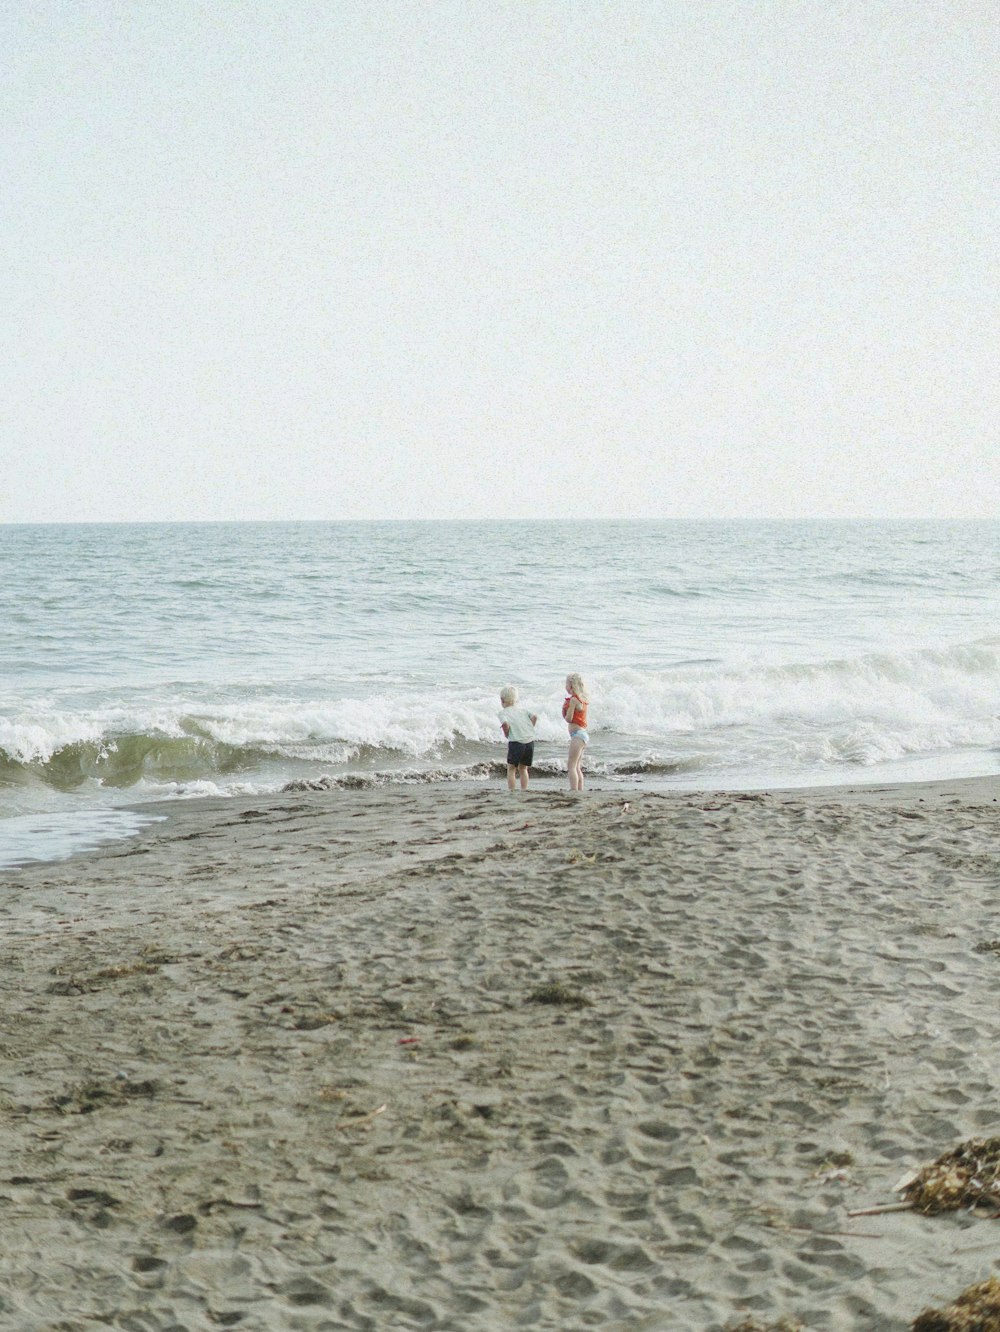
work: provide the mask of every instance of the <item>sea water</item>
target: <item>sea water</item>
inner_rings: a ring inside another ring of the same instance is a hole
[[[570,670],[582,672],[591,693],[588,771],[601,780],[692,788],[854,783],[1000,773],[1000,522],[546,522],[473,522],[7,525],[0,532],[0,864],[26,858],[26,843],[47,856],[75,824],[116,836],[114,811],[165,798],[276,792],[294,783],[349,784],[493,779],[503,759],[497,692],[510,683],[538,716],[537,773],[554,777],[564,768],[563,681]]]

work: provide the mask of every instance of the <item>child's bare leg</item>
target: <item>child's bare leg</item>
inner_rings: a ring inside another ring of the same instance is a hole
[[[528,767],[523,765],[518,768],[518,772],[520,780],[520,785],[522,790],[528,789],[529,783],[529,771]]]
[[[517,769],[515,765],[507,764],[507,786],[510,791],[515,791],[515,776]]]
[[[568,771],[569,786],[571,790],[583,790],[582,756],[586,744],[581,740],[572,738],[569,744]]]

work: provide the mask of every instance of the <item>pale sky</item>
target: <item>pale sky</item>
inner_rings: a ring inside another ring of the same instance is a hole
[[[998,516],[1000,512],[998,185],[1000,178],[1000,10],[994,0],[393,0],[8,0],[0,17],[0,228],[5,345],[0,367],[0,521],[550,517]]]

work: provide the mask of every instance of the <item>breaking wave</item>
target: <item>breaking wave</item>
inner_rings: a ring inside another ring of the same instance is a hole
[[[622,668],[593,677],[591,772],[612,777],[647,777],[672,782],[733,769],[817,772],[833,782],[851,780],[852,771],[913,756],[1000,746],[1000,638],[949,647],[788,664],[707,659],[672,664],[657,671]],[[102,709],[40,708],[0,717],[0,788],[41,787],[65,793],[89,786],[146,794],[278,790],[291,782],[366,782],[486,779],[504,768],[493,693],[451,686],[434,699],[401,685],[362,697],[265,700],[253,695],[195,708],[190,699],[160,700],[154,710],[123,702]],[[562,770],[565,732],[559,714],[560,694],[546,696],[527,682],[522,692],[538,709],[536,765],[541,773]]]

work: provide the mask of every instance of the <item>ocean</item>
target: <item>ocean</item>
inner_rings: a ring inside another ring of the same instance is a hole
[[[539,717],[536,772],[554,777],[565,769],[565,732],[559,711],[566,672],[581,671],[591,693],[588,771],[598,781],[693,789],[818,785],[1000,774],[1000,522],[498,521],[488,522],[0,525],[0,866],[59,855],[134,830],[148,801],[277,792],[293,784],[347,785],[497,779],[505,755],[497,717],[499,688],[510,682]]]

